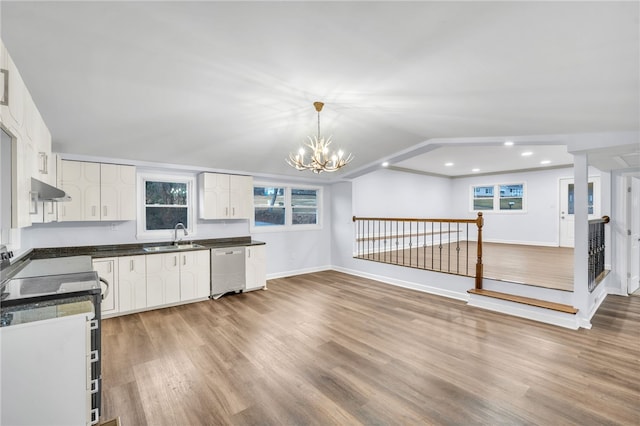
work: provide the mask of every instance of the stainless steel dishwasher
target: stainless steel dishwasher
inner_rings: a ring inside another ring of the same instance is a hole
[[[238,292],[244,290],[246,285],[245,251],[245,247],[228,247],[230,248],[211,249],[211,298],[217,299],[227,293],[232,292]]]

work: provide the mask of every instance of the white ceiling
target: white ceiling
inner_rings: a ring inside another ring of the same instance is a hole
[[[434,138],[495,137],[500,140],[531,135],[639,130],[640,54],[638,2],[135,2],[15,2],[4,0],[0,3],[1,35],[53,135],[54,150],[64,153],[186,165],[267,175],[312,176],[291,169],[283,160],[316,130],[316,114],[311,103],[317,100],[326,102],[321,118],[322,133],[333,136],[334,144],[356,155],[353,163],[337,174],[311,177],[322,179],[348,177],[350,172],[368,167]],[[403,166],[443,174],[438,156],[434,161],[429,156],[407,160]],[[454,152],[457,164],[481,157],[476,147]]]

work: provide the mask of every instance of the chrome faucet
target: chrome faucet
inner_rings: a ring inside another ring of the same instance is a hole
[[[176,245],[183,239],[181,237],[179,241],[178,239],[178,229],[180,228],[183,230],[184,234],[183,236],[187,236],[189,234],[188,233],[183,223],[180,222],[176,224],[174,228],[174,240],[173,244]]]

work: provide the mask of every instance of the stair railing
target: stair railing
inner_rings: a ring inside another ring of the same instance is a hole
[[[481,289],[483,275],[482,252],[482,241],[483,213],[479,212],[476,219],[444,219],[353,217],[355,232],[354,258],[458,275],[475,277],[475,289]],[[475,269],[472,263],[475,256]]]
[[[605,236],[605,224],[609,223],[610,219],[608,216],[603,216],[602,218],[589,220],[589,231],[588,238],[589,244],[588,257],[588,289],[590,293],[595,289],[605,274],[605,255],[606,251]]]

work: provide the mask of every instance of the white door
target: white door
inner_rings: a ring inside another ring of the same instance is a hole
[[[575,219],[574,206],[574,178],[560,179],[560,206],[559,245],[562,247],[574,247],[574,223]],[[590,177],[588,181],[588,185],[589,219],[600,218],[600,181],[599,177]]]
[[[630,239],[629,243],[630,247],[629,254],[629,270],[628,293],[630,294],[636,291],[640,288],[640,200],[640,178],[632,177],[630,180],[631,185],[630,200],[630,209],[628,210],[630,214]]]

